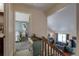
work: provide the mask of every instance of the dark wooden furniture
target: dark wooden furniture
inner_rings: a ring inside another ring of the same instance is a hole
[[[4,37],[0,37],[0,56],[3,56],[4,52],[3,50],[5,49],[3,48],[4,46],[3,41],[4,43]]]
[[[0,15],[3,16],[5,14],[2,12],[0,12]]]
[[[4,54],[4,35],[2,38],[0,35],[0,56],[3,56]],[[3,33],[4,33],[3,23],[0,23],[0,34]],[[4,16],[4,12],[0,12],[0,16]]]

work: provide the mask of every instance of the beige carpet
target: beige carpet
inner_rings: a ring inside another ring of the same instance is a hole
[[[16,52],[15,56],[33,56],[33,54],[31,50],[30,52],[27,48],[27,50],[23,50]]]
[[[33,42],[29,37],[27,42],[29,43],[25,46],[29,45],[28,46],[27,48],[22,50],[22,49],[18,51],[16,51],[15,56],[33,56],[33,47],[32,46]]]

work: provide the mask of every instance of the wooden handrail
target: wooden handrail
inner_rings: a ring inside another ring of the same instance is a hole
[[[41,40],[42,41],[41,48],[41,54],[39,55],[44,56],[69,56],[68,52],[67,54],[65,53],[63,53],[65,52],[56,47],[56,45],[54,44],[49,43],[47,39],[44,37],[41,38],[36,36],[32,36],[31,38],[33,39],[34,38],[38,38],[34,40]]]
[[[42,37],[42,55],[49,56],[65,56],[64,52],[56,47],[54,44],[49,44],[48,40],[44,37]],[[47,46],[48,46],[48,47],[47,48]],[[50,48],[50,49],[49,50],[49,48]]]

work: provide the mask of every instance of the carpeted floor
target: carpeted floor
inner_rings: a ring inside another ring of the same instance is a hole
[[[33,56],[33,54],[31,50],[30,52],[27,48],[26,50],[21,50],[16,52],[15,56]]]
[[[28,41],[16,43],[16,51],[15,56],[32,56],[33,54],[33,49],[32,45],[33,43],[31,39],[29,37]]]

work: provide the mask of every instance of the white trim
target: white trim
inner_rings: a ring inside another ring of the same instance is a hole
[[[5,37],[4,42],[4,56],[12,56],[13,54],[13,40],[14,38],[13,39],[14,35],[11,33],[14,33],[13,26],[14,28],[13,23],[14,25],[13,21],[14,23],[13,19],[12,8],[12,4],[5,4],[4,7],[5,7],[4,12],[4,33]]]

